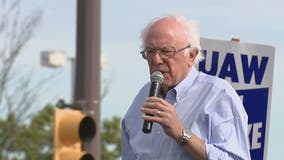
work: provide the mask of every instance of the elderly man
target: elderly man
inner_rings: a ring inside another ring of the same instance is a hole
[[[161,88],[161,91],[158,97],[148,97],[150,86],[150,82],[146,83],[139,92],[122,121],[122,160],[146,160],[151,159],[156,160],[211,159],[215,160],[220,159],[250,159],[247,132],[247,115],[240,99],[235,91],[228,82],[222,79],[198,72],[193,65],[202,59],[198,29],[195,23],[182,17],[174,16],[166,16],[153,20],[142,32],[143,49],[141,52],[143,58],[147,60],[150,74],[156,71],[160,71],[164,78]],[[147,134],[142,132],[142,128],[144,120],[153,122],[152,132]]]

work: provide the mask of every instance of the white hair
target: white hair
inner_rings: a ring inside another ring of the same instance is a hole
[[[183,26],[186,37],[191,46],[190,52],[191,51],[194,49],[197,49],[197,55],[195,59],[195,63],[197,63],[203,59],[204,58],[201,51],[200,40],[199,32],[197,22],[193,21],[194,20],[189,20],[182,16],[176,15],[166,15],[168,16],[164,16],[153,19],[141,32],[142,46],[144,49],[145,45],[146,37],[148,33],[150,28],[157,22],[164,19],[171,19],[177,22]]]

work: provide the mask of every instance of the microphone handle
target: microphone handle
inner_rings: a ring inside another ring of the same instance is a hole
[[[161,83],[155,82],[155,81],[151,83],[149,94],[149,97],[157,97],[160,91]],[[150,133],[151,133],[153,123],[152,121],[148,121],[144,120],[143,125],[142,131],[147,134]],[[153,115],[145,114],[148,116],[155,116]]]

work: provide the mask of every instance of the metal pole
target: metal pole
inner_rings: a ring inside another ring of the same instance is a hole
[[[75,86],[75,76],[76,72],[75,74],[76,64],[76,58],[72,57],[68,57],[68,61],[70,62],[71,68],[71,90],[72,88],[71,92],[71,96],[72,98],[71,102],[74,103],[74,92],[75,88],[74,90]]]
[[[94,156],[96,160],[100,160],[101,156],[100,127],[100,32],[101,4],[100,0],[77,0],[77,24],[76,57],[76,65],[75,82],[74,101],[83,102],[85,103],[83,110],[88,111],[91,113],[94,113],[93,116],[96,122],[96,133],[95,137],[92,141],[88,142],[84,142],[82,148],[90,153]]]

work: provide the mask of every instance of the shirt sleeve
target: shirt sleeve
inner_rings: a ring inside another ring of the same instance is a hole
[[[233,155],[235,154],[230,154],[227,152],[223,150],[212,144],[206,144],[207,155],[207,159],[210,160],[242,160],[245,159],[240,157]]]
[[[210,111],[208,115],[209,123],[209,133],[208,138],[206,142],[206,148],[207,158],[210,160],[251,160],[249,150],[247,129],[248,127],[247,115],[241,102],[237,94],[230,94],[223,92],[217,97],[215,102],[211,104]]]
[[[129,139],[126,129],[125,124],[125,120],[122,120],[122,134],[121,132],[122,136],[121,134],[122,140],[122,160],[134,160],[135,158],[135,156],[131,148],[129,143]]]

